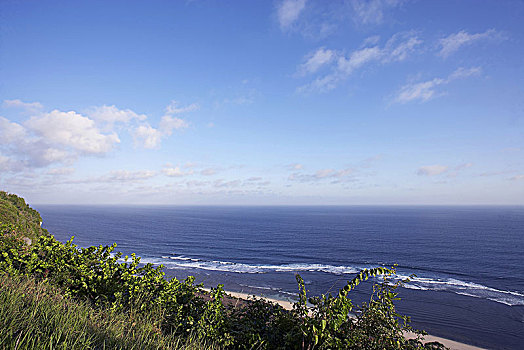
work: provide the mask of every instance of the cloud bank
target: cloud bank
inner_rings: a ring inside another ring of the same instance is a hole
[[[133,136],[136,146],[150,149],[159,147],[162,140],[172,135],[175,130],[185,129],[189,126],[188,122],[181,118],[173,115],[197,110],[199,105],[193,104],[181,108],[174,100],[166,107],[165,114],[160,120],[158,128],[154,128],[149,124],[147,115],[137,113],[129,109],[120,109],[113,105],[105,105],[92,107],[81,113],[76,111],[61,111],[57,109],[46,112],[43,105],[38,102],[24,102],[18,99],[4,101],[3,106],[9,108],[17,108],[21,110],[23,115],[30,116],[21,122],[14,122],[0,115],[0,169],[5,172],[15,172],[61,164],[70,165],[81,157],[92,156],[104,156],[113,151],[120,142],[118,133],[127,131]]]

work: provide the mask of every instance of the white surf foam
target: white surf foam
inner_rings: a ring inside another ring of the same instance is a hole
[[[440,278],[414,277],[404,286],[409,289],[415,289],[452,292],[453,293],[466,296],[486,299],[512,306],[520,305],[524,305],[524,293],[515,291],[502,290],[490,287],[477,283],[464,281],[453,278]],[[398,275],[399,278],[406,278],[407,276]]]
[[[361,270],[353,266],[338,266],[322,264],[311,264],[301,263],[276,265],[254,264],[248,264],[225,261],[208,261],[182,256],[162,256],[162,259],[143,259],[142,262],[162,263],[166,268],[181,269],[198,269],[238,273],[249,273],[251,274],[273,272],[299,272],[304,271],[329,273],[338,275],[347,274],[352,274]]]
[[[166,268],[173,269],[195,269],[236,273],[243,274],[263,274],[273,272],[320,272],[338,275],[354,274],[366,267],[364,266],[341,266],[322,264],[316,264],[298,263],[277,265],[261,264],[249,264],[218,260],[208,261],[180,255],[173,256],[162,256],[162,258],[145,258],[140,261],[144,263],[163,264]],[[404,285],[405,288],[423,291],[444,291],[466,296],[485,299],[512,306],[520,305],[524,305],[524,292],[498,289],[480,284],[447,277],[421,277],[412,277],[409,282]],[[397,279],[404,279],[408,277],[407,275],[399,274]]]

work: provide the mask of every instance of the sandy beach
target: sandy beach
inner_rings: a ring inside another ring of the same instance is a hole
[[[448,339],[435,336],[431,335],[425,335],[423,343],[437,341],[441,343],[447,347],[452,350],[486,350],[483,348],[462,343]],[[226,291],[226,295],[227,294],[232,297],[246,300],[253,297],[260,298],[273,302],[278,304],[287,310],[291,310],[294,303],[284,300],[280,300],[263,296],[255,295],[247,293],[236,292]],[[405,335],[407,339],[415,338],[417,336],[413,333],[408,332]]]

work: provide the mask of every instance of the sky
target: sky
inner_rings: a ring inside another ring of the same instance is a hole
[[[271,205],[524,205],[524,1],[479,0],[399,0],[157,1],[105,1],[1,0],[0,5],[0,189],[23,196],[30,204]]]

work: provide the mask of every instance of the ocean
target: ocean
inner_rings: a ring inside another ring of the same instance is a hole
[[[416,274],[400,291],[399,311],[412,317],[412,325],[431,334],[491,349],[524,349],[524,207],[358,206],[314,207],[290,206],[261,207],[197,206],[74,206],[36,205],[43,218],[43,226],[63,242],[75,235],[74,242],[80,246],[118,244],[117,249],[125,254],[135,253],[142,257],[142,262],[164,265],[167,276],[181,278],[191,275],[208,287],[224,284],[225,289],[291,300],[297,295],[295,273],[301,274],[311,296],[329,292],[336,293],[359,269],[398,264],[399,279]],[[368,282],[349,294],[356,303],[368,299],[372,284]]]

